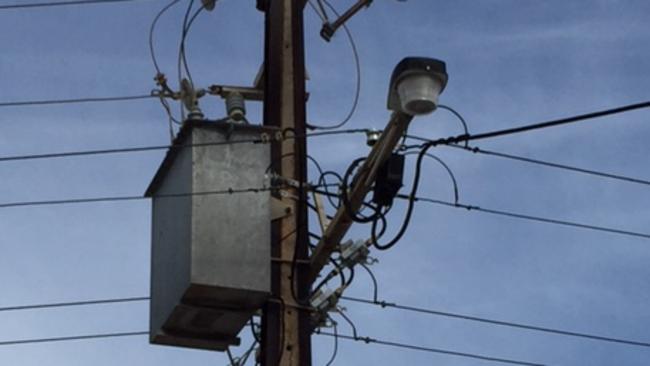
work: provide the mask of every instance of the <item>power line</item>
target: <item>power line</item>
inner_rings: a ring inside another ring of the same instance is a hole
[[[487,150],[476,147],[470,147],[466,148],[458,145],[446,145],[448,146],[461,149],[475,153],[491,156],[499,157],[507,159],[525,162],[533,164],[556,168],[580,173],[607,178],[645,185],[650,185],[650,181],[642,179],[609,173],[572,166],[546,161],[509,154],[495,151]]]
[[[123,3],[128,2],[143,1],[141,0],[79,0],[75,1],[48,2],[35,3],[19,4],[4,5],[0,5],[0,10],[23,9],[31,8],[50,7],[59,6],[82,5],[98,4],[107,3]]]
[[[472,353],[461,352],[450,350],[420,346],[376,339],[368,337],[356,337],[348,335],[337,334],[337,335],[327,332],[319,332],[318,334],[326,336],[335,337],[342,339],[349,340],[371,344],[371,343],[388,346],[432,353],[444,354],[448,355],[475,359],[500,363],[531,366],[545,366],[545,364],[535,363],[515,360],[481,355]]]
[[[499,130],[478,134],[465,134],[452,137],[433,140],[410,136],[413,138],[420,140],[434,146],[439,145],[444,145],[455,144],[462,142],[478,140],[504,136],[509,135],[568,124],[598,118],[613,115],[646,108],[650,108],[650,101],[638,103],[590,113],[573,116],[555,120],[531,124],[518,127]]]
[[[412,199],[415,203],[419,201],[441,205],[449,207],[460,208],[470,211],[475,211],[532,221],[591,230],[604,232],[635,237],[646,239],[650,239],[650,234],[625,230],[589,224],[585,224],[563,220],[542,217],[499,210],[492,209],[476,206],[422,197],[415,197],[411,198],[409,195],[399,194],[396,197],[401,199],[408,200]],[[316,190],[319,194],[339,197],[338,195],[321,190]]]
[[[84,335],[74,336],[58,337],[48,338],[26,339],[22,340],[0,341],[0,346],[17,345],[28,344],[41,343],[58,342],[63,341],[86,340],[93,339],[112,338],[123,337],[136,336],[147,335],[150,333],[147,331],[140,331],[138,332],[133,332],[111,333],[100,334]]]
[[[350,121],[354,114],[358,106],[361,89],[361,65],[358,50],[353,36],[346,24],[342,24],[342,27],[348,39],[352,52],[355,65],[356,76],[355,85],[355,92],[350,110],[349,110],[347,115],[339,122],[329,126],[321,126],[309,124],[307,126],[308,128],[318,130],[331,130],[342,127]],[[317,1],[323,13],[322,17],[321,15],[316,7],[310,2],[308,2],[314,10],[324,21],[327,17],[325,10],[322,4],[323,2],[338,18],[340,15],[332,4],[325,0],[323,1]]]
[[[127,153],[142,152],[169,149],[178,149],[194,147],[230,145],[238,144],[255,143],[253,144],[271,142],[259,138],[257,139],[231,140],[218,142],[177,145],[156,145],[139,147],[119,148],[62,152],[20,155],[0,157],[0,162],[27,160],[45,159],[71,157],[91,155],[98,155],[122,153]],[[313,137],[357,133],[365,133],[366,129],[349,129],[347,130],[331,131],[317,132],[306,134],[308,138]],[[290,139],[299,136],[290,135],[283,138]]]
[[[601,226],[586,224],[536,216],[486,208],[434,199],[421,197],[416,197],[412,200],[431,203],[445,206],[465,209],[469,211],[477,211],[497,215],[545,223],[573,227],[622,235],[624,235],[646,239],[650,239],[650,234],[636,232]],[[403,199],[411,199],[406,195],[401,194],[396,197]]]
[[[32,106],[47,105],[68,104],[85,103],[106,102],[129,101],[155,98],[159,98],[159,96],[148,94],[141,95],[122,96],[110,97],[100,97],[82,98],[64,99],[42,100],[21,101],[9,102],[1,102],[0,107],[13,107]]]
[[[530,325],[518,323],[491,319],[455,313],[448,312],[411,306],[400,305],[395,303],[390,303],[383,301],[376,301],[352,297],[343,296],[340,298],[349,301],[374,305],[384,308],[391,308],[413,312],[473,321],[502,326],[512,327],[517,328],[580,338],[617,343],[636,346],[650,347],[650,343],[603,336],[557,329]]]
[[[479,317],[468,315],[412,306],[402,305],[396,303],[351,297],[342,295],[341,299],[354,302],[378,306],[382,308],[392,308],[407,311],[460,319],[490,324],[517,328],[580,338],[625,344],[635,346],[650,347],[650,343],[611,337],[545,327]],[[30,310],[51,308],[94,305],[124,303],[149,301],[151,297],[129,297],[127,298],[120,298],[54,303],[28,305],[5,307],[0,307],[0,312]]]
[[[97,155],[124,153],[142,152],[169,149],[177,149],[208,146],[217,146],[250,143],[262,143],[262,140],[258,139],[247,139],[245,140],[232,140],[220,142],[206,143],[175,145],[157,145],[140,147],[120,148],[93,150],[89,150],[65,152],[53,153],[35,154],[23,155],[0,157],[0,162],[12,161],[44,159],[70,157],[80,156]]]
[[[151,298],[147,297],[132,297],[128,298],[105,299],[101,300],[93,300],[69,302],[42,304],[28,305],[18,306],[4,307],[0,307],[0,312],[12,311],[31,310],[35,309],[56,308],[60,307],[83,306],[89,305],[108,304],[122,303],[135,302],[147,301]]]
[[[109,202],[132,201],[149,199],[151,197],[147,197],[140,195],[135,196],[123,196],[101,197],[74,199],[46,200],[42,201],[28,201],[4,203],[0,203],[0,208],[26,207],[31,206],[42,206],[68,204],[88,203]],[[169,198],[195,196],[216,195],[232,194],[251,193],[258,193],[282,188],[280,187],[261,187],[259,188],[253,188],[235,189],[231,188],[223,190],[188,193],[166,194],[157,194],[152,198]]]
[[[240,188],[242,189],[230,188],[221,190],[197,192],[183,193],[157,194],[152,197],[146,197],[141,195],[125,196],[115,196],[69,199],[33,201],[20,201],[16,202],[0,203],[0,209],[5,208],[44,206],[68,204],[93,203],[133,201],[144,200],[151,198],[173,198],[195,196],[220,195],[225,195],[249,193],[258,193],[282,189],[289,186],[280,185],[278,186],[251,188]],[[322,187],[325,185],[308,185],[312,188]]]

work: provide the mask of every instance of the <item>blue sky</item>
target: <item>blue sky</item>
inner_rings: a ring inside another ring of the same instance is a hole
[[[389,76],[398,60],[410,54],[445,59],[451,79],[440,101],[459,110],[475,133],[567,116],[650,99],[648,1],[530,1],[500,0],[447,2],[419,0],[404,2],[377,0],[349,22],[361,56],[362,86],[359,107],[347,128],[383,127],[390,116],[385,106]],[[373,253],[380,261],[372,267],[380,282],[380,297],[390,302],[649,342],[650,243],[643,239],[529,222],[419,203],[408,233],[392,251]],[[0,209],[0,306],[148,295],[149,283],[150,205],[148,201]],[[9,101],[146,94],[155,86],[147,41],[149,24],[166,1],[151,0],[131,3],[0,11],[0,102]],[[461,203],[649,233],[647,187],[519,163],[441,147],[431,151],[447,163],[458,179]],[[650,349],[531,332],[342,302],[361,334],[386,340],[556,365],[647,365]],[[130,102],[1,109],[0,156],[104,148],[168,144],[167,117],[156,99]],[[648,179],[648,111],[638,111],[614,117],[476,143],[479,147],[614,173]],[[0,163],[0,202],[142,194],[165,154],[156,152]],[[251,85],[262,60],[263,18],[251,1],[219,0],[216,10],[198,17],[186,45],[195,83]],[[0,347],[1,365],[143,365],[228,364],[223,354],[149,345],[145,336],[124,338]],[[84,334],[147,330],[148,304],[134,303],[58,309],[0,313],[0,341]],[[327,44],[319,38],[320,20],[307,8],[306,37],[310,122],[317,124],[333,123],[346,115],[354,93],[354,62],[343,32]],[[337,365],[485,365],[489,362],[340,341]],[[364,135],[313,138],[309,143],[310,153],[327,169],[343,171],[353,159],[367,154]],[[173,81],[183,6],[178,6],[162,18],[156,34],[156,50],[162,68]],[[447,111],[414,119],[410,133],[433,138],[460,134],[459,124]],[[446,172],[432,161],[426,161],[419,195],[451,201],[452,191]],[[314,335],[314,365],[325,365],[331,353],[332,339]],[[373,293],[370,282],[362,271],[346,294],[366,298]],[[224,115],[221,100],[202,99],[203,110],[213,119]],[[261,122],[260,106],[250,105],[249,121]],[[367,238],[369,228],[354,226],[351,238]],[[397,207],[389,220],[396,230],[404,207]],[[331,2],[341,10],[353,1],[337,0]],[[339,332],[351,334],[343,323]],[[405,180],[410,185],[410,164]]]

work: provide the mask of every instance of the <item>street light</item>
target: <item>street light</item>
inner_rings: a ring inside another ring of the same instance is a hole
[[[438,97],[447,84],[448,76],[446,72],[446,65],[443,61],[431,58],[413,57],[406,57],[394,69],[391,79],[388,100],[388,110],[399,111],[414,116],[427,114],[433,112],[437,107],[438,101]]]

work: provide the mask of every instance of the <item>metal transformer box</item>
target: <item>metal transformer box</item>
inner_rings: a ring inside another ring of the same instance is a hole
[[[151,343],[224,351],[229,345],[240,344],[237,335],[255,310],[261,307],[270,293],[270,194],[268,190],[237,194],[237,190],[269,186],[264,173],[270,162],[270,144],[227,143],[244,140],[258,140],[265,131],[264,127],[223,123],[191,122],[183,126],[144,196],[152,197],[152,244],[151,267],[150,338]],[[219,194],[230,189],[236,192]]]

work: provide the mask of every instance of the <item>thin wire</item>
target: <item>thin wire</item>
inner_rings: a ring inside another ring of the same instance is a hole
[[[262,143],[262,141],[258,139],[249,139],[247,140],[233,140],[209,143],[190,144],[178,145],[157,145],[140,147],[120,148],[111,149],[91,150],[65,152],[10,156],[0,157],[0,162],[45,159],[71,157],[125,153],[143,152],[170,149],[179,149],[195,147],[212,146],[218,146],[249,143]]]
[[[397,234],[389,241],[383,244],[378,243],[378,236],[376,233],[377,220],[373,221],[371,232],[372,245],[379,250],[387,250],[393,247],[402,237],[405,233],[410,223],[415,204],[414,198],[416,197],[420,181],[422,161],[428,151],[432,145],[426,144],[418,154],[414,176],[411,191],[409,196],[407,210],[401,226]]]
[[[251,193],[258,193],[277,189],[280,187],[259,187],[261,188],[229,189],[223,190],[188,193],[166,194],[159,194],[152,197],[146,197],[141,195],[133,196],[124,196],[102,197],[75,199],[47,200],[41,201],[30,201],[3,203],[0,204],[0,208],[12,208],[17,207],[40,206],[87,203],[109,202],[130,201],[144,200],[151,198],[169,198],[195,196],[216,195],[232,194]]]
[[[55,308],[60,307],[83,306],[89,305],[108,304],[120,303],[135,302],[147,301],[151,298],[147,297],[132,297],[130,298],[125,298],[107,299],[99,300],[77,301],[73,302],[53,303],[46,304],[24,305],[20,306],[0,307],[0,312],[13,311],[31,310],[36,309]]]
[[[350,110],[345,118],[340,122],[331,126],[306,125],[309,129],[331,130],[339,128],[345,125],[353,116],[358,106],[361,89],[361,67],[359,54],[352,34],[347,26],[344,23],[342,26],[347,36],[352,50],[355,63],[356,75],[356,83],[354,100]],[[332,11],[338,18],[340,15],[336,10],[327,0],[322,0]]]
[[[238,362],[235,361],[229,347],[227,347],[226,350],[226,352],[230,362],[230,366],[238,366]]]
[[[403,199],[414,199],[416,202],[421,201],[445,206],[465,209],[469,211],[475,211],[493,214],[503,216],[545,223],[598,231],[646,239],[650,239],[650,234],[630,231],[607,227],[580,223],[529,215],[504,211],[457,203],[450,202],[428,198],[418,197],[412,198],[408,196],[399,194],[397,197]]]
[[[157,98],[157,96],[150,94],[144,94],[140,95],[123,96],[111,97],[101,97],[81,98],[65,99],[43,100],[22,101],[10,102],[1,102],[0,107],[11,107],[34,106],[45,105],[68,104],[84,103],[105,102],[128,101],[146,99]]]
[[[374,274],[370,268],[365,264],[364,263],[360,263],[360,264],[366,271],[369,275],[373,284],[373,301],[376,302],[378,301],[378,283],[376,278]]]
[[[457,203],[459,202],[459,190],[456,178],[449,166],[441,159],[434,155],[430,153],[425,153],[424,155],[436,161],[446,170],[452,181],[454,192],[454,202]],[[403,155],[411,155],[418,154],[418,152],[408,152]]]
[[[532,366],[547,366],[547,364],[534,363],[509,359],[495,357],[476,354],[443,349],[420,346],[410,344],[387,341],[366,337],[358,337],[347,335],[338,334],[337,337],[341,339],[350,340],[371,344],[371,343],[405,349],[434,353],[443,354],[454,356],[476,359],[486,361],[509,364]],[[334,334],[326,332],[317,332],[321,335],[333,337]]]
[[[194,90],[194,84],[192,76],[189,67],[186,56],[185,43],[186,45],[187,36],[191,27],[195,20],[201,12],[205,9],[205,5],[201,5],[189,19],[189,22],[187,19],[188,12],[184,21],[182,36],[179,51],[179,81],[180,79],[180,65],[182,60],[183,67],[190,83],[190,84]],[[187,11],[191,10],[192,4],[191,4]]]
[[[45,159],[71,157],[90,155],[97,155],[121,153],[143,152],[148,151],[168,149],[176,149],[203,146],[213,146],[228,145],[250,143],[255,144],[268,142],[261,139],[247,139],[243,140],[232,140],[220,142],[208,143],[177,145],[157,145],[140,147],[120,148],[92,150],[88,150],[65,152],[37,154],[20,155],[0,157],[0,162],[26,160]],[[330,135],[362,132],[364,130],[354,129],[349,130],[344,130],[305,134],[308,138]],[[297,137],[292,135],[291,137],[287,137],[287,139]]]
[[[161,71],[156,59],[155,52],[154,39],[155,28],[160,17],[170,8],[181,0],[173,0],[158,12],[151,24],[149,32],[149,41],[150,55],[157,73],[161,75]]]
[[[33,8],[46,7],[61,6],[76,5],[99,4],[104,3],[115,3],[128,2],[143,1],[141,0],[78,0],[76,1],[48,2],[21,4],[4,5],[0,5],[0,10],[21,9]]]
[[[350,318],[345,315],[343,311],[339,310],[338,312],[339,316],[340,314],[344,319],[350,326],[352,330],[353,334],[354,339],[358,338],[358,333],[355,325]]]
[[[334,333],[334,346],[332,355],[326,366],[331,366],[335,360],[338,352],[338,334],[337,325],[334,321],[333,329]]]
[[[411,198],[416,202],[419,201],[441,205],[449,207],[460,208],[470,211],[475,211],[516,218],[532,221],[564,226],[573,227],[609,233],[641,238],[646,239],[650,239],[650,234],[630,231],[594,225],[579,223],[556,219],[547,218],[504,211],[463,204],[428,198],[420,197]],[[398,194],[396,197],[401,199],[410,200],[410,196],[402,194]],[[323,190],[316,190],[316,192],[324,195],[328,193]]]
[[[650,343],[611,337],[550,328],[492,319],[442,311],[411,306],[400,305],[395,303],[389,303],[382,301],[370,300],[352,297],[341,296],[341,299],[349,301],[374,305],[384,308],[388,307],[406,311],[460,319],[496,325],[516,328],[536,331],[567,336],[610,342],[618,343],[636,346],[650,347]]]
[[[434,146],[441,145],[457,144],[461,142],[479,140],[515,134],[541,129],[563,125],[613,115],[641,109],[650,108],[650,101],[648,101],[614,108],[565,118],[538,123],[531,124],[518,127],[488,132],[474,135],[470,134],[459,135],[452,137],[433,140],[410,136],[413,138]]]
[[[314,5],[312,0],[308,0],[308,2],[307,2],[315,13],[316,13],[323,23],[325,23],[328,21],[327,20],[324,7],[323,8],[322,3],[318,2],[318,4],[321,10]]]
[[[446,105],[438,104],[438,108],[449,111],[450,112],[459,120],[462,125],[465,135],[469,135],[468,125],[467,124],[465,120],[462,116],[461,114],[451,107]],[[465,141],[465,147],[469,146],[468,145],[468,141]]]
[[[650,181],[642,179],[599,171],[581,168],[573,166],[546,161],[530,158],[499,152],[487,150],[476,147],[470,147],[466,148],[456,145],[446,145],[448,146],[463,149],[474,153],[504,158],[523,162],[566,170],[595,176],[644,185],[650,185]]]
[[[114,333],[96,334],[88,335],[70,336],[62,337],[44,338],[28,339],[18,340],[4,341],[0,341],[0,346],[17,345],[25,344],[42,343],[56,342],[65,341],[86,340],[93,339],[110,338],[123,337],[136,336],[147,335],[150,333],[147,331],[141,331],[137,332],[130,332]]]

